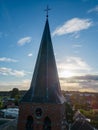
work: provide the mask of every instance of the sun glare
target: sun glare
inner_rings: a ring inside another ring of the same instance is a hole
[[[59,76],[62,77],[68,78],[74,76],[74,73],[70,72],[72,71],[66,70],[61,72],[60,71]]]

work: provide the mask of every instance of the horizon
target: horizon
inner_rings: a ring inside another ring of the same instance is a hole
[[[94,92],[86,91],[78,91],[70,90],[72,91],[65,90],[61,90],[62,94],[63,92],[76,93],[83,93],[94,94],[98,94],[98,92]],[[7,90],[0,91],[0,93],[5,92],[5,93],[9,92],[7,93],[11,92],[14,88],[12,88],[12,90],[9,90],[5,91]],[[20,90],[17,88],[19,91],[19,92],[24,91],[28,91],[28,89],[22,90],[24,89],[21,90],[20,88]]]
[[[45,0],[40,1],[38,0],[33,1],[21,0],[22,1],[16,0],[13,1],[9,0],[0,1],[0,26],[1,24],[0,33],[0,74],[0,91],[9,91],[14,88],[18,88],[20,90],[27,90],[29,89],[34,69],[41,40],[45,24],[46,18],[46,13],[44,10],[48,4],[50,9],[49,14],[49,22],[53,47],[58,71],[59,79],[60,79],[61,89],[65,91],[98,92],[98,62],[97,58],[98,52],[97,36],[98,28],[98,0],[92,1],[94,0],[76,0],[74,3],[73,0],[68,0],[64,1],[56,0],[53,1],[49,0],[45,1]]]

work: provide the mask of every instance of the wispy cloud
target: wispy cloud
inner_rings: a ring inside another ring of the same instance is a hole
[[[7,91],[14,89],[12,88],[16,87],[21,90],[27,90],[30,86],[30,80],[28,79],[23,79],[25,80],[17,81],[11,81],[7,82],[9,81],[6,82],[0,81],[0,91],[2,91],[9,90]]]
[[[87,71],[91,70],[91,68],[82,58],[78,57],[65,57],[67,58],[63,61],[65,62],[58,63],[57,67],[58,65],[58,69],[65,69],[68,70],[66,69],[71,70],[89,70]]]
[[[79,53],[81,48],[82,48],[82,44],[73,44],[72,47],[74,50],[73,52],[77,54]]]
[[[18,40],[17,44],[21,46],[25,45],[26,43],[30,43],[32,41],[32,37],[28,37],[30,36],[26,37],[25,37]]]
[[[19,61],[11,58],[4,57],[1,57],[0,60],[0,62],[17,62]]]
[[[28,56],[31,57],[32,55],[32,53],[29,53]]]
[[[27,74],[22,70],[14,70],[10,68],[2,67],[0,67],[0,75],[10,76],[23,77]]]
[[[56,28],[54,32],[52,34],[53,36],[57,35],[61,35],[68,34],[76,33],[82,30],[85,30],[92,26],[92,21],[89,19],[82,19],[78,18],[74,18],[72,19],[71,19],[66,22],[61,26]]]
[[[59,77],[63,77],[65,73],[65,75],[66,77],[68,73],[69,76],[78,75],[82,75],[90,72],[92,69],[90,66],[90,65],[87,64],[86,61],[85,62],[82,58],[78,57],[67,57],[61,62],[59,61],[57,65],[58,69]]]
[[[75,48],[81,48],[83,46],[80,44],[73,44],[72,47]]]
[[[89,10],[88,9],[88,13],[95,12],[97,12],[98,14],[98,5],[93,8]]]

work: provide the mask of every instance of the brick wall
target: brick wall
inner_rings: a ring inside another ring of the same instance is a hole
[[[61,130],[62,124],[61,126],[62,122],[63,118],[64,118],[65,110],[64,104],[42,104],[26,103],[21,103],[20,106],[19,116],[18,123],[18,130],[25,130],[25,129],[27,118],[29,115],[33,117],[33,123],[34,121],[33,126],[34,130],[43,130],[43,125],[45,117],[49,117],[51,121],[51,130]],[[36,108],[41,108],[42,110],[42,114],[41,118],[37,118],[35,112]]]

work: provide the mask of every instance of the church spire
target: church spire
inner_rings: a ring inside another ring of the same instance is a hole
[[[33,76],[31,83],[30,89],[27,92],[24,96],[21,101],[24,102],[30,102],[47,103],[60,103],[64,102],[64,99],[61,93],[60,85],[58,75],[57,70],[53,48],[51,38],[49,25],[48,18],[48,12],[49,8],[47,6],[47,17],[45,26],[44,31],[43,33],[41,42],[37,59]]]
[[[19,110],[18,125],[17,130],[32,130],[30,129],[39,130],[62,130],[62,128],[66,129],[65,126],[66,128],[65,124],[63,127],[62,122],[66,121],[65,120],[65,100],[61,92],[59,80],[57,70],[53,48],[51,38],[49,25],[48,18],[48,13],[47,15],[46,21],[45,25],[41,41],[37,59],[35,67],[33,76],[29,90],[26,93],[21,100],[19,106]]]

